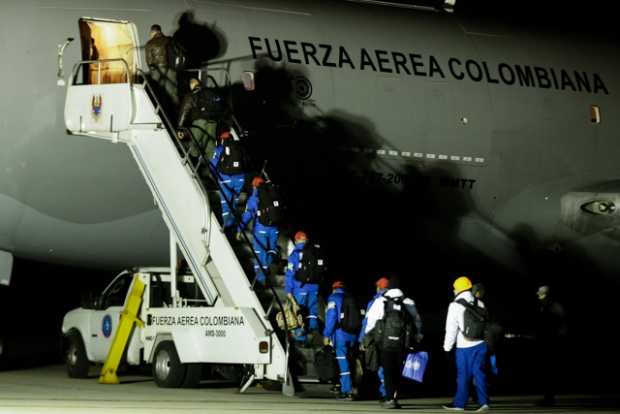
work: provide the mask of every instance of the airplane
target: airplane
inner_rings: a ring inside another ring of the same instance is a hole
[[[105,6],[75,1],[58,2],[4,2],[1,20],[8,40],[3,46],[2,82],[3,150],[0,190],[0,246],[7,269],[13,256],[46,262],[110,268],[139,263],[159,263],[166,258],[166,230],[130,156],[123,148],[66,135],[62,117],[65,89],[56,85],[74,63],[86,58],[85,28],[92,27],[102,57],[132,49],[136,66],[144,64],[139,52],[151,23],[158,22],[172,35],[178,17],[190,7],[197,22],[204,22],[222,39],[221,52],[212,62],[225,62],[233,80],[267,62],[273,68],[286,69],[292,78],[295,100],[287,110],[322,127],[338,131],[340,142],[332,148],[338,164],[346,161],[351,167],[338,172],[344,185],[356,180],[364,185],[384,187],[397,194],[416,192],[435,199],[413,209],[431,223],[429,231],[454,239],[513,270],[522,266],[518,243],[511,233],[527,227],[536,235],[535,247],[580,250],[610,274],[620,267],[620,255],[613,254],[618,246],[619,200],[615,162],[616,58],[611,45],[563,47],[568,40],[544,31],[524,38],[534,47],[525,47],[519,28],[497,27],[434,10],[353,2],[230,1],[226,2],[109,2]],[[396,216],[374,228],[363,209],[360,217],[372,232],[397,225]],[[66,72],[57,77],[57,52],[63,48]],[[270,160],[272,165],[288,168],[287,162]],[[43,22],[45,34],[32,29]],[[65,39],[79,39],[65,46]],[[419,204],[414,195],[407,202]],[[354,29],[364,21],[364,30]]]
[[[292,222],[329,246],[338,275],[371,279],[381,272],[429,274],[478,269],[483,260],[503,276],[530,274],[543,254],[574,258],[561,268],[588,269],[606,274],[617,284],[620,211],[620,184],[615,160],[620,154],[615,135],[618,130],[618,57],[614,45],[539,28],[534,32],[431,8],[374,1],[287,1],[281,0],[177,1],[115,0],[102,3],[67,0],[50,2],[4,0],[0,20],[4,41],[0,47],[1,116],[0,200],[0,272],[8,285],[14,258],[99,269],[165,264],[168,259],[168,232],[139,171],[125,147],[67,134],[63,117],[67,81],[73,64],[91,57],[93,40],[100,58],[124,57],[133,69],[145,69],[142,51],[151,24],[158,22],[169,36],[178,30],[179,17],[191,10],[190,28],[198,28],[200,54],[208,57],[207,69],[231,95],[241,121],[255,134],[251,146],[267,163],[270,176],[287,191]],[[433,283],[445,288],[450,282],[441,278]]]

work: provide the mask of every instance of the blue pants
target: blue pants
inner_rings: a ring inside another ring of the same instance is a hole
[[[352,379],[348,358],[350,351],[356,342],[356,335],[349,334],[339,329],[338,329],[334,335],[333,342],[336,353],[336,358],[339,366],[340,374],[341,393],[348,394],[352,392]]]
[[[487,351],[486,343],[482,343],[473,347],[456,349],[457,381],[457,391],[454,400],[454,406],[464,408],[469,398],[469,383],[473,377],[478,399],[480,405],[488,404],[488,398],[484,368]]]
[[[306,290],[296,289],[293,293],[295,300],[305,313],[307,313],[306,328],[297,328],[294,333],[296,340],[302,342],[306,342],[306,331],[316,331],[319,329],[318,324],[318,290],[314,290],[310,291]]]
[[[386,393],[384,371],[383,367],[382,366],[378,368],[377,374],[379,381],[379,392],[382,397],[385,398],[387,394]]]
[[[255,263],[254,267],[257,281],[265,285],[266,276],[266,272],[269,266],[273,262],[273,258],[277,255],[279,230],[277,227],[263,225],[257,220],[254,229],[253,247],[255,252],[258,257],[259,262]]]
[[[223,227],[226,228],[233,226],[235,224],[234,213],[236,210],[240,194],[244,184],[245,178],[245,174],[228,175],[220,173],[219,177],[219,181],[221,189],[221,194],[222,198],[221,202]]]

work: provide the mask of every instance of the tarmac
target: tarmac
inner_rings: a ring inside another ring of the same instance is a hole
[[[328,391],[328,385],[306,385],[306,391],[298,397],[285,397],[276,391],[268,391],[259,386],[250,387],[243,395],[229,383],[203,382],[198,389],[168,389],[158,388],[149,376],[123,376],[119,385],[98,385],[96,374],[88,379],[72,379],[67,377],[64,366],[54,365],[46,367],[0,372],[0,413],[200,413],[289,413],[293,414],[314,413],[371,413],[383,411],[377,401],[336,401]],[[543,408],[535,406],[536,396],[493,396],[491,412],[512,413],[620,413],[620,398],[616,396],[559,396],[557,407]],[[440,406],[450,400],[450,395],[445,398],[419,398],[402,400],[403,410],[421,413],[447,413]],[[473,411],[478,407],[467,407]]]

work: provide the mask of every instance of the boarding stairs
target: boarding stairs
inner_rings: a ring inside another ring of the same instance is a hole
[[[271,286],[271,305],[263,306],[254,287],[253,274],[249,279],[211,207],[208,192],[199,175],[200,165],[193,165],[188,150],[175,138],[176,129],[167,116],[145,76],[134,76],[124,59],[85,61],[76,64],[68,84],[64,115],[67,129],[73,135],[96,138],[127,145],[152,193],[173,240],[185,258],[189,267],[197,279],[208,306],[252,308],[263,326],[251,326],[257,336],[270,336],[270,364],[255,365],[250,378],[246,382],[247,387],[255,378],[283,382],[283,393],[291,396],[294,392],[293,382],[288,370],[288,342],[285,334],[280,340],[270,320],[270,313],[283,307],[279,295]],[[110,63],[123,64],[126,76],[123,83],[105,83],[91,75]]]

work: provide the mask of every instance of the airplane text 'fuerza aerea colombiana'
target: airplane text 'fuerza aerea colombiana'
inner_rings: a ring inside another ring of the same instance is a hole
[[[490,84],[499,84],[583,92],[596,94],[609,92],[602,79],[597,73],[539,66],[502,63],[492,64],[485,61],[453,57],[439,59],[434,56],[383,50],[369,50],[362,48],[353,53],[345,47],[327,44],[263,38],[249,36],[249,43],[254,59],[264,56],[276,62],[286,61],[290,63],[312,65],[335,68],[434,78],[442,78],[451,77],[457,80],[468,79],[475,82],[486,82]]]

